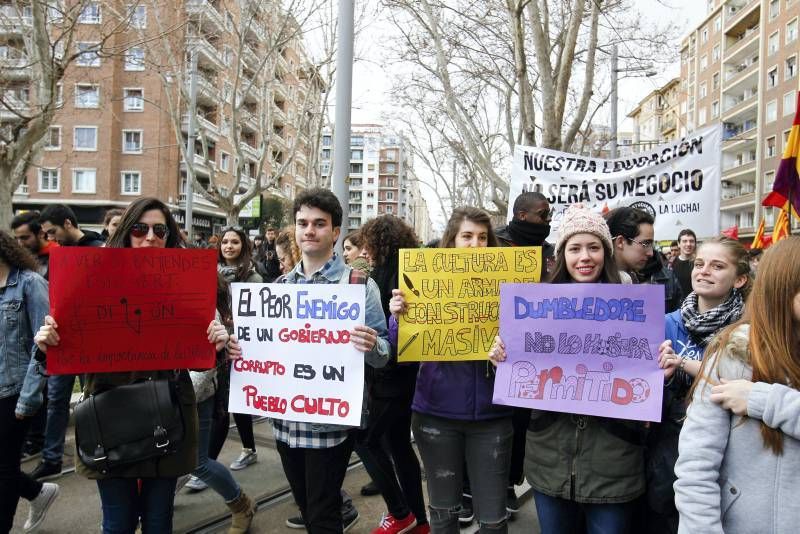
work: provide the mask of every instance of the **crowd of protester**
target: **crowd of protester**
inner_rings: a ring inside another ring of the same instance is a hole
[[[800,237],[788,237],[762,252],[749,251],[738,241],[724,236],[699,241],[692,229],[683,229],[663,254],[655,240],[653,215],[624,206],[601,215],[577,203],[562,212],[554,243],[547,242],[553,211],[542,194],[525,192],[513,201],[511,222],[495,229],[488,213],[472,206],[455,208],[436,247],[445,248],[541,246],[540,280],[552,284],[657,284],[664,287],[665,330],[656,361],[664,376],[661,422],[656,423],[511,407],[492,403],[495,369],[507,356],[503,339],[496,337],[484,361],[398,363],[396,354],[399,325],[408,305],[398,282],[399,249],[421,246],[412,228],[398,217],[383,214],[343,237],[341,204],[329,190],[311,189],[297,195],[291,212],[292,225],[253,236],[238,226],[188,242],[167,206],[155,198],[140,198],[123,210],[108,211],[100,234],[81,227],[69,206],[53,204],[42,211],[17,214],[8,232],[0,232],[0,308],[3,345],[0,361],[0,534],[10,531],[20,498],[29,504],[25,532],[38,530],[58,497],[72,392],[77,378],[84,395],[129,385],[144,379],[175,383],[186,435],[180,446],[165,456],[98,472],[76,455],[76,472],[95,481],[101,502],[103,532],[171,532],[177,491],[213,489],[231,510],[231,533],[246,533],[257,511],[255,506],[234,475],[258,462],[252,415],[232,413],[243,449],[229,466],[217,461],[230,429],[228,406],[230,362],[242,356],[233,328],[230,283],[365,284],[365,322],[352,330],[350,339],[366,363],[362,425],[358,428],[270,419],[277,452],[300,514],[286,519],[287,526],[315,533],[342,533],[360,517],[342,486],[352,452],[358,453],[371,480],[361,493],[381,495],[387,512],[374,520],[374,534],[454,533],[476,519],[481,533],[503,533],[520,506],[516,488],[529,481],[541,533],[792,532],[800,516],[795,468],[800,464],[800,275]],[[205,332],[217,355],[213,369],[47,375],[47,349],[59,344],[59,325],[48,313],[49,255],[59,246],[126,248],[214,248],[217,252],[217,314]],[[22,472],[21,461],[41,458],[31,473]],[[132,421],[141,414],[120,408]],[[344,253],[333,251],[341,238]]]

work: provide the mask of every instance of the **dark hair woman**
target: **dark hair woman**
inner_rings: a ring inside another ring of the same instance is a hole
[[[506,499],[513,431],[510,408],[492,403],[494,376],[488,361],[440,362],[427,361],[420,364],[412,405],[412,425],[416,442],[426,471],[429,500],[430,523],[433,532],[457,532],[459,515],[453,512],[462,504],[463,480],[468,470],[475,507],[481,532],[507,533]],[[463,206],[453,211],[440,244],[446,248],[477,248],[497,245],[498,241],[493,231],[489,215],[481,209]],[[390,320],[390,342],[397,344],[397,318],[407,310],[403,292],[395,288],[389,306],[392,316]]]
[[[388,510],[387,518],[401,523],[410,516],[416,519],[417,526],[427,525],[427,517],[423,495],[419,462],[410,442],[411,408],[419,365],[414,363],[399,364],[393,358],[385,367],[377,369],[367,368],[371,402],[367,428],[356,447],[369,473],[383,497]],[[384,314],[389,317],[389,304],[393,289],[398,287],[398,261],[400,248],[417,248],[418,241],[413,229],[396,216],[384,215],[368,221],[361,227],[359,241],[372,264],[371,276],[379,287]]]
[[[239,227],[230,227],[223,229],[221,238],[218,243],[218,271],[228,283],[240,282],[255,283],[262,283],[263,279],[256,271],[252,261],[250,243],[243,229]],[[242,443],[243,448],[237,459],[229,465],[232,470],[240,470],[257,462],[257,457],[252,418],[250,414],[234,414],[233,415]]]
[[[171,532],[174,497],[177,478],[192,471],[198,463],[198,425],[196,401],[188,370],[174,371],[147,371],[87,374],[84,391],[86,395],[134,383],[144,379],[177,381],[177,402],[181,403],[185,435],[182,442],[172,454],[111,469],[103,473],[91,470],[80,459],[75,466],[78,472],[97,481],[103,512],[103,532],[133,532],[140,523],[144,532]],[[145,197],[134,201],[126,210],[117,229],[107,245],[111,248],[179,248],[183,242],[174,219],[166,205],[158,199]],[[57,323],[48,315],[34,338],[41,352],[58,343]],[[230,337],[222,324],[213,319],[207,329],[209,342],[219,351],[224,349]],[[129,416],[133,421],[138,414],[131,411]]]
[[[36,359],[32,358],[34,329],[43,322],[49,308],[48,284],[37,272],[38,264],[31,254],[6,233],[0,230],[0,335],[3,340],[0,351],[0,447],[0,532],[10,532],[20,496],[31,502],[29,516],[24,526],[26,532],[35,528],[43,521],[47,510],[58,494],[58,485],[36,481],[20,470],[20,456],[24,440],[31,418],[41,407],[43,390],[46,379]]]

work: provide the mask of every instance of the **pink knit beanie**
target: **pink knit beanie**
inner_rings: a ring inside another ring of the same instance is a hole
[[[594,235],[601,239],[611,252],[613,251],[612,238],[606,222],[600,214],[593,212],[580,203],[576,203],[568,207],[561,219],[558,229],[558,237],[556,243],[556,252],[558,252],[561,248],[573,235],[581,233],[589,233]]]

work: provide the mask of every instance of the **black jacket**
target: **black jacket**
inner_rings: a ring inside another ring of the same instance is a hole
[[[495,229],[495,234],[501,246],[542,246],[542,256],[541,275],[540,280],[544,281],[546,277],[548,259],[555,257],[555,246],[546,241],[539,243],[528,243],[514,242],[508,230],[508,225]]]
[[[82,230],[83,234],[84,234],[81,238],[74,246],[91,247],[101,247],[106,243],[102,237],[99,233],[87,230]]]

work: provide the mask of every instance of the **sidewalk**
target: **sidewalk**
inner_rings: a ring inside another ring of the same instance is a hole
[[[288,491],[288,487],[274,443],[271,430],[266,421],[258,421],[254,426],[259,462],[245,469],[233,472],[234,477],[251,497],[260,501],[269,501],[269,505],[261,506],[255,517],[251,533],[256,534],[266,533],[287,534],[304,532],[287,528],[284,520],[297,514],[297,509]],[[38,531],[42,534],[71,533],[79,532],[88,534],[101,533],[101,511],[98,492],[94,482],[77,475],[73,472],[74,433],[70,427],[64,461],[64,469],[70,472],[53,481],[61,485],[61,493],[48,513],[47,519]],[[209,529],[202,526],[227,516],[228,510],[221,498],[210,489],[199,493],[192,493],[184,488],[177,496],[175,502],[174,528],[176,533],[196,532],[208,533],[227,532],[227,520]],[[348,471],[344,486],[351,496],[360,514],[358,521],[347,534],[369,534],[377,525],[386,508],[380,496],[364,497],[359,494],[360,487],[369,481],[364,468],[359,465]],[[508,530],[514,534],[537,534],[539,530],[534,507],[529,491],[521,497],[522,507]],[[219,459],[226,467],[238,456],[241,446],[234,426]],[[28,501],[20,500],[12,532],[21,532],[28,512]],[[23,470],[31,471],[39,461],[25,462]],[[474,526],[470,529],[463,529],[462,534],[470,534],[478,530]],[[518,495],[523,488],[517,487]]]

